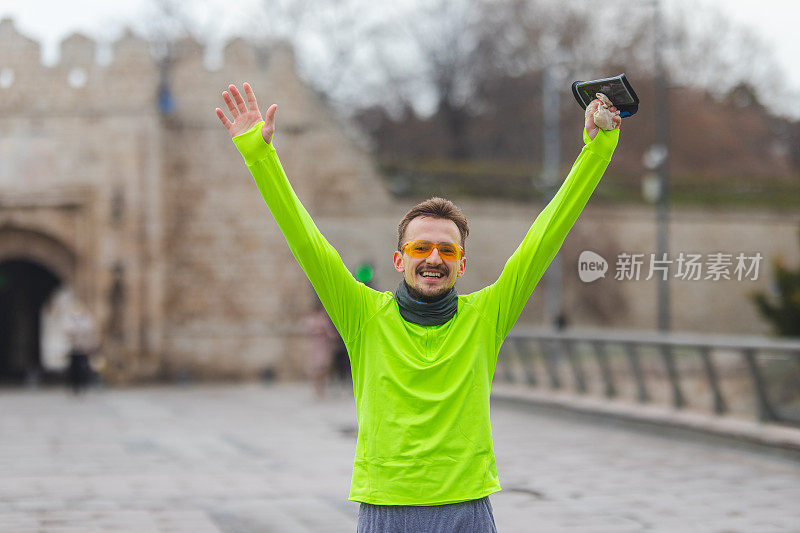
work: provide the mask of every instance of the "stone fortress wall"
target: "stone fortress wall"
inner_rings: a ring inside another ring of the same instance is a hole
[[[299,319],[312,308],[313,293],[295,263],[239,155],[215,115],[214,108],[222,104],[220,93],[231,82],[250,81],[265,104],[279,103],[277,145],[296,190],[314,215],[335,217],[346,214],[366,226],[370,215],[383,214],[392,203],[374,172],[369,155],[295,73],[292,51],[281,42],[258,48],[236,39],[226,46],[224,66],[213,72],[203,67],[201,45],[183,40],[168,73],[171,113],[159,106],[160,71],[148,43],[128,33],[113,45],[113,59],[107,66],[95,63],[95,42],[77,33],[62,41],[60,62],[51,68],[41,65],[39,44],[18,33],[10,20],[0,22],[0,106],[3,117],[0,134],[0,259],[23,258],[45,267],[89,305],[104,333],[103,350],[111,368],[124,379],[190,372],[212,378],[252,375],[303,349]],[[111,330],[121,332],[112,339],[106,333]],[[117,304],[111,302],[115,285]]]
[[[297,77],[292,49],[280,42],[257,46],[235,39],[224,49],[224,65],[211,72],[203,64],[203,47],[192,41],[182,41],[166,72],[152,57],[149,43],[129,33],[113,44],[113,58],[107,66],[95,63],[96,42],[77,33],[62,41],[60,61],[51,68],[41,65],[39,44],[18,33],[10,19],[0,24],[0,262],[22,258],[46,270],[85,301],[98,320],[109,379],[120,381],[174,377],[186,372],[205,378],[251,378],[270,367],[287,377],[303,375],[305,346],[302,319],[314,306],[311,288],[289,251],[243,163],[214,114],[227,83],[251,82],[263,108],[278,102],[276,145],[295,189],[317,223],[351,268],[367,259],[375,264],[378,288],[392,290],[399,279],[390,264],[397,222],[413,201],[393,199],[382,185],[365,141]],[[580,250],[592,249],[611,261],[620,250],[655,252],[651,210],[622,210],[589,205],[568,237],[561,253],[566,311],[572,325],[651,329],[655,321],[654,282],[615,282],[612,275],[588,285],[579,281],[575,265]],[[753,252],[797,262],[797,213],[742,213],[693,209],[673,212],[673,250]],[[462,293],[491,284],[542,206],[492,201],[460,201],[471,224],[467,274],[459,284]],[[672,287],[675,330],[759,333],[769,330],[746,299],[748,291],[769,286],[766,270],[758,282],[675,282]],[[544,321],[544,291],[541,286],[521,318],[526,324]],[[170,105],[164,106],[163,83],[167,82]]]

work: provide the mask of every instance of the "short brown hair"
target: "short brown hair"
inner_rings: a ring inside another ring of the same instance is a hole
[[[398,250],[402,245],[405,232],[410,222],[417,217],[428,217],[452,220],[456,225],[460,233],[461,239],[461,246],[465,249],[465,241],[469,233],[469,230],[466,218],[459,208],[453,203],[446,199],[438,197],[432,197],[416,205],[410,210],[405,215],[398,225]]]

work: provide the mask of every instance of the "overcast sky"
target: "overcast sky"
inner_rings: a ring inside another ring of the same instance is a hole
[[[42,42],[43,60],[50,65],[57,59],[59,41],[72,32],[80,31],[99,40],[109,41],[118,37],[124,27],[142,20],[150,5],[148,0],[0,0],[0,18],[12,17],[19,31]],[[723,11],[735,21],[754,29],[768,45],[773,48],[775,58],[785,71],[788,88],[800,96],[800,39],[797,34],[800,17],[800,0],[694,0],[699,3],[722,7]],[[265,0],[240,0],[224,2],[220,0],[196,0],[192,3],[214,14],[214,20],[218,20],[223,33],[235,33],[245,26],[241,22],[248,20],[248,11]],[[666,7],[686,0],[662,0]],[[800,105],[793,103],[792,107],[800,110]],[[597,4],[586,0],[587,6]],[[651,0],[631,0],[646,3]]]

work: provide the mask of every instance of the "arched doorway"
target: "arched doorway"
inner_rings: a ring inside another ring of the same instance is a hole
[[[41,355],[41,313],[43,305],[61,284],[59,278],[48,269],[28,259],[12,259],[0,262],[0,383],[19,383],[36,376],[47,377],[43,371]]]
[[[43,231],[7,224],[0,227],[0,384],[21,383],[30,378],[41,378],[48,380],[61,377],[62,372],[49,371],[42,350],[42,306],[60,289],[64,290],[76,286],[76,257],[71,248]]]

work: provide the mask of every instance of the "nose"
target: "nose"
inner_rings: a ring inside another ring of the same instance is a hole
[[[433,248],[430,255],[426,258],[426,263],[433,264],[439,264],[444,263],[439,255],[438,248]]]

